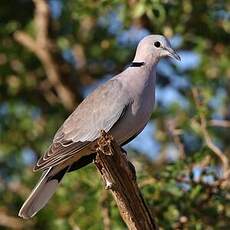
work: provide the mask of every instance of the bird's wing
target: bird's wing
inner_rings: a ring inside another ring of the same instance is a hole
[[[53,142],[46,153],[40,158],[35,167],[34,170],[43,169],[54,166],[68,159],[74,155],[79,153],[84,148],[99,137],[101,129],[108,132],[124,113],[124,112],[130,103],[129,94],[123,87],[121,82],[117,79],[113,79],[98,88],[82,102],[64,123],[55,135]]]

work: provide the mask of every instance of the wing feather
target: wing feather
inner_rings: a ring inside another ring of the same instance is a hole
[[[64,123],[54,136],[53,142],[45,154],[40,158],[35,167],[34,170],[43,169],[54,166],[68,159],[79,152],[83,148],[84,148],[90,143],[96,140],[99,136],[102,129],[108,132],[121,117],[129,104],[128,92],[124,90],[121,82],[116,79],[112,79],[98,88],[81,103]]]

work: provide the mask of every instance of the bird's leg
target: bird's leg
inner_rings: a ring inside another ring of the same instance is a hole
[[[131,173],[132,180],[135,180],[136,182],[136,171],[134,166],[129,160],[128,162]]]
[[[129,160],[127,156],[127,151],[125,150],[121,147],[121,150],[125,157],[126,157],[128,164],[131,174],[131,178],[134,180],[136,180],[136,171],[134,166]]]
[[[121,146],[121,150],[123,154],[124,153],[127,157],[127,151],[123,148]]]

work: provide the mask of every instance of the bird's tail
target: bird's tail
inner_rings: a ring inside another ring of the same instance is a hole
[[[24,203],[20,210],[18,215],[24,219],[28,219],[34,216],[39,210],[43,208],[54,193],[56,190],[61,180],[70,167],[68,166],[60,171],[56,174],[52,176],[52,169],[54,168],[49,168],[48,170],[44,172],[40,179],[38,183],[33,190],[30,195]]]

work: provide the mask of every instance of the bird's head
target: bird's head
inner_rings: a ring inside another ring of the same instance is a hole
[[[161,35],[148,35],[141,40],[138,45],[135,58],[134,61],[144,61],[142,62],[151,61],[151,59],[154,63],[158,62],[160,58],[168,56],[180,61],[180,57],[172,47],[168,39],[165,37]]]

